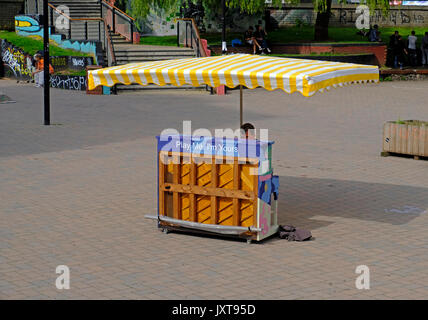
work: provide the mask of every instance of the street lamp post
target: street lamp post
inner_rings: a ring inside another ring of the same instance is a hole
[[[43,71],[44,75],[44,125],[50,125],[50,78],[49,67],[50,63],[49,58],[50,54],[49,53],[49,19],[48,4],[48,0],[44,0],[43,5],[43,17],[44,37],[43,35],[44,43],[44,67]]]
[[[227,52],[226,33],[226,0],[222,0],[222,54],[226,54]]]

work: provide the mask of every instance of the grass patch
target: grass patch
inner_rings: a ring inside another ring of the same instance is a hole
[[[0,39],[4,39],[11,43],[20,48],[31,55],[33,55],[38,51],[43,50],[43,41],[34,39],[29,37],[18,36],[15,32],[0,31]],[[64,49],[54,45],[50,45],[50,56],[88,56],[90,55],[77,51],[68,49]]]
[[[413,120],[404,120],[398,119],[398,120],[394,122],[397,124],[403,124],[417,126],[428,126],[428,122],[427,121]]]
[[[146,45],[150,45],[169,46],[177,46],[177,37],[175,36],[144,36],[146,37],[141,37],[140,42],[140,44]]]
[[[60,75],[77,76],[86,76],[86,70],[76,71],[78,70],[65,69],[67,70],[55,71],[54,75]]]
[[[314,38],[314,26],[295,26],[284,28],[269,32],[268,39],[271,44],[301,43],[310,42],[315,43]],[[329,27],[329,41],[319,42],[324,44],[331,43],[367,43],[369,42],[367,38],[356,34],[358,30],[356,28],[342,27]],[[418,39],[418,45],[419,45],[426,29],[425,27],[380,27],[382,41],[388,43],[389,39],[396,29],[406,39],[413,29],[414,30]],[[157,37],[153,36],[141,37],[141,43],[144,44],[170,46],[177,46],[177,41],[176,36],[161,36]],[[201,35],[202,38],[207,40],[209,45],[221,45],[221,33],[206,33]],[[233,39],[239,39],[243,40],[243,33],[239,32],[227,32],[226,36],[226,40],[229,46]]]
[[[268,54],[268,56],[283,57],[289,57],[293,56],[297,57],[302,56],[352,56],[367,55],[367,53],[339,53],[321,52],[323,53],[319,53],[301,54]]]

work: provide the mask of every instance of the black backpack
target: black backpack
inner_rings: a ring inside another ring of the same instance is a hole
[[[279,228],[279,236],[281,239],[285,239],[289,241],[301,241],[310,240],[312,237],[311,231],[303,229],[298,229],[293,226],[286,225],[284,226],[280,225]]]

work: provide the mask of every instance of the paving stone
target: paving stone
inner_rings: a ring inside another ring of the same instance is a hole
[[[132,93],[116,96],[90,96],[77,92],[52,90],[52,127],[42,126],[42,90],[1,79],[0,89],[17,102],[2,106],[0,114],[0,299],[426,299],[428,292],[427,230],[428,224],[428,166],[426,161],[395,157],[380,158],[383,122],[400,118],[427,120],[426,97],[427,82],[385,82],[378,85],[354,85],[306,98],[277,91],[244,90],[245,120],[254,123],[257,128],[269,128],[269,138],[275,141],[273,152],[275,174],[280,175],[279,222],[312,230],[315,240],[303,243],[272,239],[259,244],[248,245],[241,241],[176,234],[161,234],[154,221],[144,219],[145,214],[156,214],[156,136],[165,128],[181,129],[183,120],[191,120],[193,129],[235,128],[239,120],[238,109],[239,95],[234,91],[228,96],[211,96],[204,92],[179,91]],[[66,264],[70,269],[71,289],[60,291],[55,288],[55,267]],[[362,264],[370,266],[371,290],[355,289],[356,267]],[[407,206],[421,209],[410,213],[397,213]]]

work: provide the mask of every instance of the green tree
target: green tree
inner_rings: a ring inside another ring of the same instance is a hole
[[[122,11],[126,11],[127,9],[127,0],[116,0],[115,2],[115,6],[122,10]]]
[[[194,3],[201,2],[206,10],[218,12],[220,10],[221,0],[141,0],[129,0],[132,13],[137,16],[144,17],[149,13],[151,9],[178,9],[189,1]],[[315,25],[315,40],[328,40],[328,28],[330,20],[332,0],[313,0],[314,8],[317,14]],[[278,7],[282,7],[282,0],[273,0],[267,4],[265,0],[226,0],[226,4],[227,8],[239,10],[241,13],[250,14],[254,14],[263,12],[267,6]],[[376,9],[382,10],[383,14],[387,14],[389,7],[389,0],[363,0],[372,13]],[[298,4],[300,0],[289,0],[285,3],[294,4]],[[340,3],[346,3],[346,0],[339,0]]]
[[[189,0],[161,0],[163,1],[155,0],[128,0],[131,4],[132,12],[137,15],[145,17],[150,11],[150,9],[172,9],[174,8],[179,9],[181,6],[186,4]],[[240,9],[241,13],[253,14],[261,12],[266,8],[265,0],[226,0],[226,7],[233,9]],[[206,8],[211,8],[212,10],[216,10],[220,8],[221,4],[221,0],[190,0],[191,2],[196,3],[201,1]],[[280,6],[283,0],[272,0],[272,4],[275,5]],[[298,3],[298,0],[291,0],[288,2]]]

